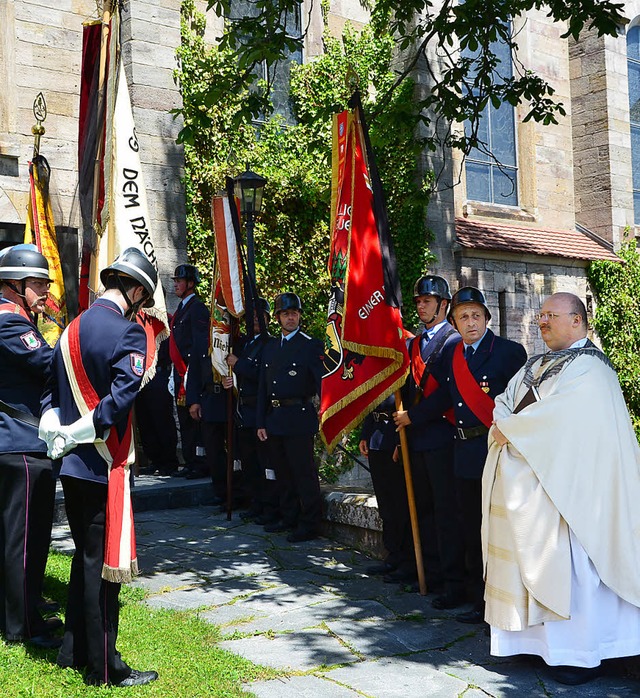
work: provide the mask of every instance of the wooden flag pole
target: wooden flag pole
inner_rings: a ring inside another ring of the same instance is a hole
[[[418,523],[410,461],[407,437],[405,428],[401,427],[399,431],[401,451],[407,494],[416,563],[418,579],[419,593],[424,596],[427,592],[419,528]],[[396,410],[400,412],[404,410],[400,390],[396,390],[394,394],[395,396]]]

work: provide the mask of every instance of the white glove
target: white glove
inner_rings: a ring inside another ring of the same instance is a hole
[[[109,430],[106,431],[102,439],[97,439],[93,418],[94,411],[92,410],[71,424],[64,426],[60,426],[55,435],[51,438],[47,440],[49,457],[54,458],[59,458],[65,455],[73,449],[77,444],[92,444],[98,440],[103,442],[108,436]]]
[[[172,397],[175,397],[175,388],[174,371],[172,370],[169,376],[168,382],[167,386],[168,390]]]
[[[61,426],[60,420],[59,416],[60,412],[59,408],[51,408],[43,414],[40,420],[38,434],[39,438],[44,441],[47,442],[55,437]]]

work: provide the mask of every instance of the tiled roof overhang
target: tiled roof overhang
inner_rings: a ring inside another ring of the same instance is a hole
[[[621,262],[621,260],[613,251],[612,245],[603,239],[590,232],[576,229],[562,231],[540,228],[533,228],[486,221],[471,220],[466,218],[455,218],[455,228],[457,241],[461,247],[470,249],[554,257],[578,260],[604,260]]]

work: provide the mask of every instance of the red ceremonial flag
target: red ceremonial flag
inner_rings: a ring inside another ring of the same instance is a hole
[[[410,362],[406,347],[400,309],[400,294],[381,188],[368,140],[358,98],[354,109],[334,116],[333,162],[332,231],[330,264],[331,296],[327,321],[325,374],[323,378],[320,413],[320,430],[327,447],[332,450],[342,435],[352,429],[385,398],[404,383]]]

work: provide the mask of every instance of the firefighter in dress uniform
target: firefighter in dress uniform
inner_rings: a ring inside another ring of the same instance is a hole
[[[118,566],[109,566],[109,547],[105,539],[116,524],[111,515],[107,518],[107,501],[113,502],[114,466],[119,465],[123,474],[122,489],[126,491],[132,436],[130,414],[144,375],[146,358],[146,336],[142,326],[134,321],[140,307],[152,305],[157,279],[156,268],[139,249],[127,248],[112,264],[101,271],[100,278],[106,290],[86,311],[70,324],[54,349],[52,374],[43,398],[43,413],[40,430],[52,458],[61,458],[60,471],[67,517],[76,549],[72,562],[63,640],[57,659],[58,666],[86,669],[86,682],[91,685],[107,684],[122,687],[147,684],[157,678],[157,672],[133,670],[122,658],[116,648],[118,626],[120,581],[111,580],[131,577],[137,570],[137,560],[121,561],[127,548],[132,535],[126,529],[130,500],[123,500],[121,546],[117,551]],[[109,454],[114,464],[108,465]]]
[[[441,391],[441,407],[440,412],[423,414],[428,398],[439,390],[439,383],[434,375],[450,362],[454,349],[460,341],[460,336],[447,320],[447,312],[451,297],[448,282],[442,276],[426,275],[417,280],[414,286],[414,301],[425,330],[419,336],[408,340],[408,351],[411,358],[411,370],[402,391],[405,410],[394,414],[395,425],[407,428],[412,474],[427,586],[433,590],[441,587],[443,593],[433,599],[432,606],[437,609],[453,609],[466,603],[465,580],[465,553],[461,522],[458,512],[456,482],[454,472],[454,437],[453,414],[447,409],[449,400],[446,392]],[[415,560],[412,555],[410,569],[415,575]]]
[[[457,620],[467,623],[482,623],[484,619],[484,589],[481,539],[482,499],[482,474],[487,454],[487,436],[492,420],[494,398],[505,390],[508,382],[526,362],[526,350],[518,343],[495,335],[487,326],[491,316],[483,293],[475,287],[465,286],[453,295],[447,318],[463,337],[453,351],[450,360],[435,376],[442,387],[426,400],[422,410],[442,413],[442,390],[446,391],[455,416],[454,469],[466,551],[467,587],[472,605],[472,609],[456,616]]]
[[[256,429],[256,420],[259,374],[264,347],[269,340],[273,338],[267,330],[271,316],[271,306],[265,298],[257,298],[253,324],[253,338],[246,342],[238,354],[231,353],[226,357],[226,361],[236,375],[238,395],[236,412],[237,440],[239,455],[242,465],[243,483],[249,502],[249,509],[239,515],[244,519],[254,519],[257,523],[265,525],[277,522],[278,500],[276,485],[269,468],[267,443],[258,439]],[[233,387],[233,379],[229,376],[224,379],[225,387]]]
[[[25,641],[42,648],[57,647],[61,641],[51,635],[51,631],[63,624],[58,618],[44,619],[38,609],[40,602],[50,541],[54,506],[55,486],[51,461],[46,455],[47,446],[38,436],[40,401],[49,374],[53,352],[36,327],[36,315],[44,311],[50,283],[48,262],[34,245],[16,245],[3,251],[0,261],[0,405],[0,585],[0,630],[8,642]]]
[[[365,418],[360,435],[359,452],[368,459],[369,468],[380,517],[382,521],[382,538],[386,553],[382,561],[370,566],[365,570],[368,575],[386,575],[397,570],[413,552],[407,495],[403,467],[399,460],[394,457],[397,447],[397,434],[392,415],[395,410],[395,395],[390,395]]]
[[[204,477],[209,474],[209,469],[203,457],[197,454],[197,447],[201,445],[202,437],[199,421],[192,417],[187,400],[185,381],[188,385],[190,363],[192,359],[202,354],[202,347],[208,347],[210,320],[210,315],[206,305],[196,296],[195,287],[201,280],[195,265],[183,264],[176,267],[173,277],[174,291],[180,302],[171,320],[171,332],[169,340],[170,356],[174,366],[173,375],[173,385],[182,445],[182,452],[186,467],[172,472],[176,476],[185,476],[190,479]]]
[[[272,532],[291,530],[288,542],[298,542],[318,537],[322,516],[322,501],[317,468],[313,451],[314,436],[318,430],[318,418],[312,398],[320,394],[324,359],[322,342],[310,337],[300,330],[302,307],[300,299],[295,293],[282,293],[275,299],[275,316],[281,327],[281,336],[269,340],[264,347],[260,374],[256,422],[258,438],[267,442],[271,467],[275,470],[282,521],[265,526],[265,531]]]

